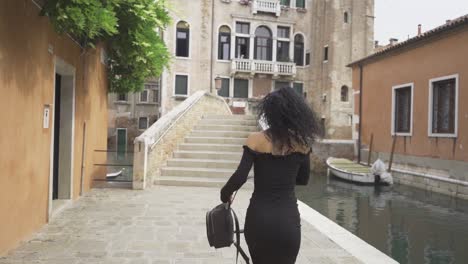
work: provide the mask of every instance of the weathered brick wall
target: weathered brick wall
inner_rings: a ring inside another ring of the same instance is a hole
[[[193,128],[200,120],[204,116],[210,114],[231,114],[228,107],[222,99],[207,95],[205,95],[186,113],[182,116],[172,128],[161,138],[157,144],[152,147],[148,152],[147,174],[146,182],[148,186],[151,186],[156,178],[160,175],[161,167],[165,165],[167,160],[172,156],[174,150],[176,150],[178,145],[182,143],[185,137],[191,132]]]

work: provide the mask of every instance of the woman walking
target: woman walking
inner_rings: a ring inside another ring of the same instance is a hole
[[[247,140],[241,161],[236,171],[221,190],[221,200],[225,203],[231,201],[232,194],[240,188],[246,181],[250,169],[254,164],[254,182],[255,186],[246,215],[245,226],[245,236],[253,264],[294,264],[300,247],[301,237],[300,217],[295,194],[295,185],[306,185],[309,179],[310,167],[310,161],[309,156],[312,142],[319,133],[320,127],[317,122],[315,114],[302,97],[291,88],[283,88],[267,95],[259,105],[259,117],[263,117],[269,128],[264,131],[251,134]]]

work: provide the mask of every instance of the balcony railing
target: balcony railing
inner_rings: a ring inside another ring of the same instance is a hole
[[[278,0],[254,0],[252,4],[253,12],[255,15],[259,12],[273,13],[277,16],[281,16],[281,8],[280,1]]]
[[[256,74],[256,73],[261,74],[286,75],[290,75],[294,76],[296,73],[296,67],[295,63],[285,62],[276,62],[255,60],[241,59],[234,59],[232,62],[232,72],[235,73],[241,72],[245,73]]]

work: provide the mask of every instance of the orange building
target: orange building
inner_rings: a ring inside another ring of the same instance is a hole
[[[350,64],[353,70],[353,83],[355,98],[355,114],[360,122],[356,127],[356,134],[361,147],[359,151],[361,160],[366,161],[371,138],[373,134],[373,160],[379,158],[389,161],[394,136],[396,138],[395,153],[395,174],[397,181],[443,193],[468,199],[468,104],[464,103],[468,100],[468,16],[464,16],[403,42],[396,44]]]
[[[24,0],[7,0],[0,3],[0,118],[2,125],[0,132],[0,256],[15,247],[21,241],[28,238],[48,221],[58,207],[77,198],[91,187],[93,180],[99,177],[99,169],[93,166],[93,149],[107,149],[107,84],[106,69],[102,59],[102,47],[83,53],[82,47],[68,36],[56,34],[47,18],[39,16],[40,8],[38,1]]]

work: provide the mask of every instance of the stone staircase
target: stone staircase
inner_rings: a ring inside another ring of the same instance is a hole
[[[245,142],[249,134],[259,130],[255,116],[235,115],[210,115],[203,118],[200,122],[178,148],[167,162],[166,166],[162,168],[161,175],[156,182],[161,185],[183,186],[222,187],[233,173],[238,165],[242,155],[242,146]],[[254,186],[251,179],[246,184],[248,188]]]

